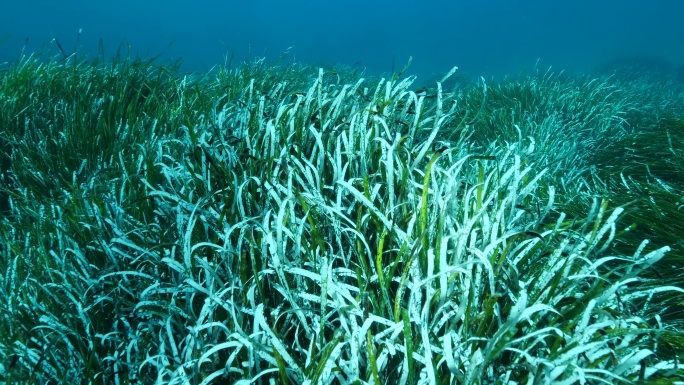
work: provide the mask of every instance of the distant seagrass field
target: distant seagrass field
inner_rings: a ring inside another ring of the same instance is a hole
[[[579,76],[544,70],[498,80],[465,78],[456,68],[430,84],[411,75],[411,65],[383,77],[345,66],[321,68],[264,59],[238,63],[229,60],[205,73],[183,74],[179,65],[125,55],[87,60],[74,55],[25,55],[0,66],[0,319],[0,378],[4,383],[183,384],[575,384],[683,384],[684,312],[684,87],[673,77],[635,66]]]

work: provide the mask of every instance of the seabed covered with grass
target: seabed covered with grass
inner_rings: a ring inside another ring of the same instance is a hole
[[[0,66],[0,379],[6,383],[233,384],[519,384],[630,383],[668,384],[682,381],[684,342],[684,91],[663,77],[626,72],[582,78],[547,72],[494,82],[453,81],[456,71],[428,88],[417,89],[413,77],[365,78],[359,71],[249,62],[235,68],[224,66],[202,75],[182,75],[176,66],[123,57],[112,62],[47,59],[31,56]]]

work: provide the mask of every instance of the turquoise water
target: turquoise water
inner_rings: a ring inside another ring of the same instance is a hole
[[[23,48],[29,52],[47,49],[59,54],[58,42],[67,54],[77,50],[94,58],[100,51],[100,41],[105,52],[111,56],[121,47],[141,56],[160,55],[165,58],[182,58],[188,71],[204,71],[222,62],[227,54],[233,54],[237,62],[263,56],[275,58],[290,48],[288,60],[314,65],[346,64],[359,66],[375,73],[390,73],[405,64],[409,56],[414,56],[411,72],[430,82],[457,65],[464,74],[473,77],[499,75],[552,67],[557,70],[584,72],[616,64],[635,61],[684,76],[684,53],[679,42],[684,41],[684,25],[679,20],[684,11],[684,3],[676,0],[651,1],[611,0],[598,2],[589,0],[552,2],[540,0],[436,1],[381,0],[377,1],[288,1],[266,0],[245,2],[231,1],[120,1],[97,2],[78,0],[55,2],[42,0],[33,2],[7,1],[0,5],[0,62],[15,60]]]

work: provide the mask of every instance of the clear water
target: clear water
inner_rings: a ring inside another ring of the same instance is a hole
[[[231,53],[238,62],[259,57],[276,58],[292,46],[288,59],[311,65],[355,65],[377,74],[390,73],[403,67],[409,56],[415,57],[409,72],[426,81],[436,79],[456,64],[467,76],[496,76],[552,68],[582,73],[631,62],[684,77],[684,2],[677,0],[638,1],[634,0],[585,0],[563,1],[535,0],[346,0],[342,1],[282,0],[225,1],[131,0],[108,1],[0,1],[0,62],[16,60],[23,47],[28,53],[45,49],[60,53],[53,39],[57,39],[66,53],[75,51],[97,57],[100,38],[106,53],[112,56],[122,43],[134,53],[143,56],[159,55],[167,59],[182,58],[187,71],[205,71],[222,62]]]

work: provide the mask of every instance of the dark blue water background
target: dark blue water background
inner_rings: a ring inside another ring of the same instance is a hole
[[[584,0],[564,1],[542,0],[403,0],[287,1],[283,0],[225,1],[196,0],[190,1],[131,0],[109,1],[39,1],[1,0],[0,10],[0,63],[15,60],[24,48],[26,53],[46,49],[59,53],[53,39],[57,39],[68,54],[78,47],[79,55],[98,56],[98,41],[103,40],[106,53],[111,56],[123,42],[134,55],[147,56],[161,54],[163,59],[182,58],[186,71],[205,71],[223,62],[226,55],[234,54],[235,62],[261,57],[275,58],[292,46],[288,59],[311,65],[355,64],[374,73],[389,73],[402,67],[410,55],[415,59],[409,71],[424,80],[434,79],[456,65],[469,76],[496,76],[527,71],[551,67],[572,72],[587,72],[616,63],[634,61],[684,74],[684,0]]]

